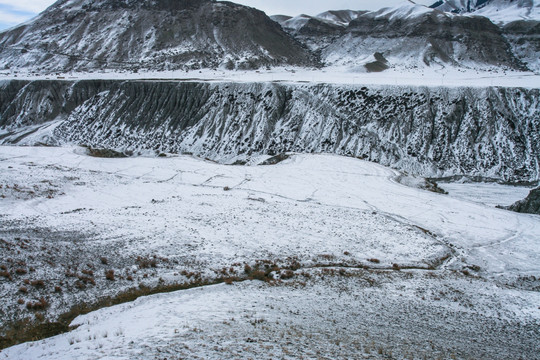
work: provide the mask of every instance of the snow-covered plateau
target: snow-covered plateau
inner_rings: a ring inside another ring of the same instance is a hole
[[[75,318],[70,332],[39,341],[22,344],[0,351],[0,359],[61,359],[264,358],[442,358],[537,359],[540,335],[540,217],[494,208],[492,195],[468,184],[453,184],[446,195],[404,185],[422,182],[389,168],[363,160],[329,154],[294,154],[274,165],[256,165],[268,157],[253,159],[252,165],[232,166],[186,156],[103,158],[90,157],[82,147],[4,147],[0,148],[0,233],[4,274],[0,279],[3,329],[18,319],[30,327],[36,319],[54,324],[72,319],[61,314],[95,304],[121,303],[122,294],[137,294],[151,288],[167,290],[195,288],[140,298],[136,301],[105,308]],[[521,199],[526,190],[497,184],[502,206]]]

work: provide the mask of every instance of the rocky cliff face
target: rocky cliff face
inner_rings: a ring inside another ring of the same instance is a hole
[[[313,64],[312,55],[262,12],[255,9],[227,2],[218,2],[210,0],[128,0],[124,1],[112,0],[60,0],[31,22],[0,34],[0,68],[28,68],[40,72],[87,71],[103,69],[120,69],[129,71],[210,68],[225,67],[229,69],[248,69],[282,64],[304,66]]]
[[[133,151],[148,149],[160,152],[191,153],[225,163],[230,163],[260,154],[276,154],[284,152],[327,152],[359,157],[425,176],[444,176],[462,174],[486,176],[511,181],[539,180],[540,128],[540,90],[493,88],[442,88],[289,84],[269,83],[261,84],[125,81],[87,81],[73,82],[51,81],[10,81],[2,84],[0,94],[0,143],[66,142]],[[48,133],[42,127],[55,124]],[[46,134],[45,141],[37,135]]]
[[[537,188],[530,191],[529,195],[523,200],[519,201],[512,205],[508,207],[508,209],[516,212],[525,213],[536,214],[540,215],[540,188]]]

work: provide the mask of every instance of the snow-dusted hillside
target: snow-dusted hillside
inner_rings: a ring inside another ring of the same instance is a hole
[[[276,19],[289,32],[313,51],[319,54],[322,62],[327,66],[338,66],[347,68],[353,71],[382,71],[390,67],[411,69],[429,67],[448,67],[482,69],[523,69],[519,56],[515,55],[503,36],[499,27],[486,18],[478,16],[458,15],[404,2],[401,6],[374,11],[353,13],[343,21],[330,20],[326,14],[315,17],[301,16],[289,19]]]
[[[158,152],[190,153],[225,163],[248,160],[254,156],[287,152],[326,152],[359,157],[425,176],[477,175],[511,181],[534,181],[539,179],[539,90],[516,88],[438,88],[399,86],[367,86],[308,84],[139,81],[61,81],[10,81],[2,83],[0,110],[0,142],[4,144],[53,144],[74,143],[136,152],[149,150]]]
[[[540,20],[534,21],[515,21],[507,24],[502,28],[504,36],[508,41],[512,48],[513,53],[530,69],[534,70],[536,73],[540,73]]]
[[[515,21],[524,20],[540,20],[540,3],[536,0],[441,0],[433,4],[431,8],[446,12],[461,14],[470,13],[475,15],[487,17],[495,23],[503,24]]]
[[[409,353],[429,358],[441,357],[506,359],[516,357],[535,359],[540,327],[539,290],[540,223],[538,216],[515,213],[482,204],[481,192],[469,190],[468,197],[438,194],[401,184],[420,183],[422,179],[402,178],[398,172],[370,162],[333,155],[291,154],[290,158],[274,166],[227,166],[185,156],[108,159],[89,157],[84,148],[4,147],[0,147],[0,248],[2,252],[0,283],[2,331],[12,320],[30,318],[20,329],[40,321],[56,321],[74,305],[114,304],[104,298],[130,299],[117,294],[137,294],[153,288],[168,291],[179,285],[199,286],[195,289],[143,298],[76,318],[77,329],[57,337],[0,351],[0,359],[104,359],[116,356],[139,359],[168,356],[223,358],[315,357],[352,358],[362,353],[371,358],[408,358]],[[519,198],[510,187],[499,187],[506,205]],[[50,328],[67,329],[71,316],[65,316]],[[48,303],[44,308],[26,308],[43,297]],[[226,280],[233,285],[203,286]]]
[[[311,55],[262,12],[255,9],[227,2],[216,2],[208,0],[157,1],[71,0],[60,0],[32,21],[0,34],[0,68],[8,69],[27,68],[37,72],[60,72],[69,70],[92,71],[103,69],[121,69],[135,71],[142,69],[159,70],[226,67],[230,69],[280,65],[284,64],[309,66],[313,63]]]
[[[0,70],[16,72],[23,70],[39,74],[75,71],[125,70],[130,72],[181,69],[254,69],[279,66],[324,67],[339,67],[353,72],[380,71],[387,69],[449,68],[500,71],[511,69],[538,71],[538,31],[534,27],[526,42],[515,38],[515,31],[501,33],[501,27],[517,20],[529,22],[540,20],[539,5],[532,1],[489,1],[469,8],[463,1],[449,1],[430,7],[405,2],[395,7],[372,11],[332,10],[315,16],[301,15],[294,17],[279,15],[272,20],[261,11],[232,3],[201,0],[168,1],[60,0],[33,20],[0,34]]]

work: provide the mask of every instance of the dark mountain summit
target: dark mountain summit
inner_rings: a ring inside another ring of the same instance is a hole
[[[0,68],[29,67],[37,70],[54,71],[110,69],[135,70],[139,69],[160,70],[226,67],[230,69],[237,68],[255,68],[282,64],[305,66],[313,64],[309,52],[282,30],[280,26],[259,10],[228,2],[219,2],[208,0],[124,0],[103,0],[99,1],[77,0],[60,0],[30,22],[0,34]]]

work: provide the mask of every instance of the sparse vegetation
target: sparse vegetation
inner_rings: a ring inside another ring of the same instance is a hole
[[[0,276],[5,278],[9,280],[10,281],[12,281],[12,277],[10,273],[7,271],[1,271],[0,274]]]
[[[114,281],[115,279],[115,274],[114,270],[110,269],[105,271],[105,275],[106,279],[110,281]]]
[[[293,278],[295,274],[294,273],[292,270],[286,270],[281,272],[280,277],[281,279],[285,280]]]
[[[43,297],[42,296],[39,300],[39,301],[34,302],[30,301],[26,303],[26,307],[28,310],[32,310],[36,311],[41,310],[45,310],[50,305],[48,301]]]
[[[18,275],[23,275],[27,274],[28,271],[26,269],[22,268],[19,268],[15,270],[15,273]]]
[[[29,282],[31,285],[37,288],[43,288],[45,287],[45,283],[44,280],[33,280]]]
[[[139,268],[141,269],[156,268],[157,266],[157,259],[155,258],[144,257],[138,256],[136,260],[136,262]]]

